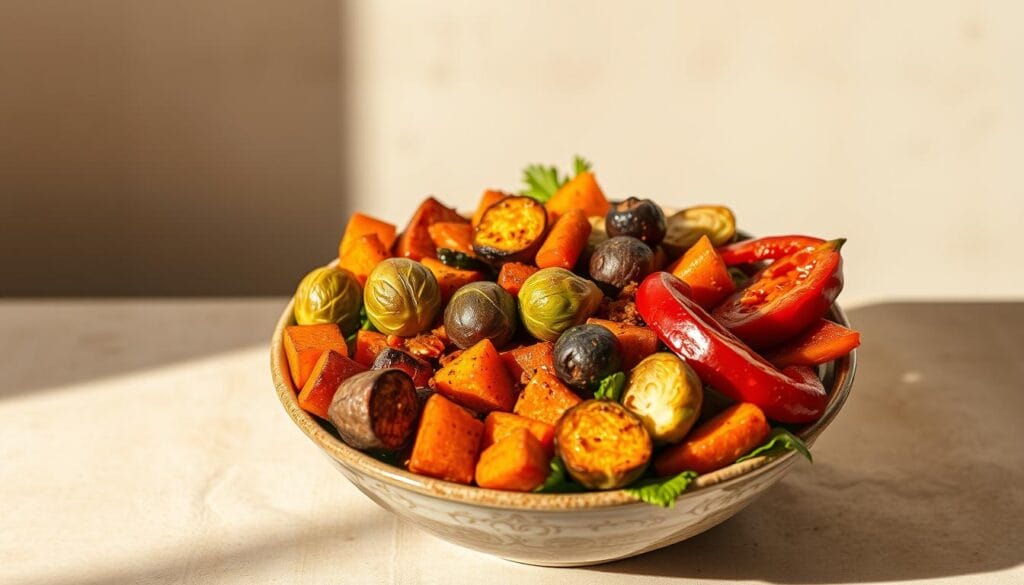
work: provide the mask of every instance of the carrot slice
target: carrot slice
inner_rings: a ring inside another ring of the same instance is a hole
[[[572,270],[587,243],[592,227],[585,212],[578,209],[573,209],[559,217],[536,255],[536,264],[539,268],[558,267]]]
[[[545,370],[539,370],[525,387],[521,393],[514,407],[515,414],[553,425],[558,421],[565,411],[579,403],[583,400],[566,386],[552,373]]]
[[[764,442],[771,430],[763,412],[753,403],[739,403],[730,407],[698,427],[681,443],[667,447],[654,461],[656,473],[660,476],[674,475],[688,470],[702,474],[711,472],[726,466]]]
[[[354,213],[350,218],[339,246],[339,257],[344,257],[362,236],[376,234],[383,245],[389,249],[396,240],[396,226],[392,224],[361,213]]]
[[[791,366],[813,366],[829,362],[846,355],[860,345],[860,333],[827,320],[821,319],[794,339],[762,352],[762,356],[780,369]]]
[[[708,309],[716,305],[735,290],[735,286],[729,274],[726,266],[716,251],[707,235],[703,235],[694,245],[685,252],[683,256],[672,265],[669,270],[672,274],[687,283],[692,291],[691,298],[704,308]]]
[[[485,488],[518,491],[531,491],[543,483],[548,475],[551,456],[536,438],[524,428],[518,428],[509,435],[485,449],[481,454],[475,470],[475,477],[478,485]]]
[[[460,404],[478,412],[487,412],[498,410],[509,412],[514,407],[516,398],[514,382],[505,365],[491,341],[485,338],[465,351],[438,371],[433,378],[433,385],[436,391]]]
[[[437,478],[465,484],[472,483],[480,448],[484,424],[463,408],[439,394],[432,394],[425,404],[408,466],[410,471]]]
[[[297,390],[302,388],[322,353],[326,350],[332,350],[347,356],[348,352],[344,336],[337,324],[316,324],[314,325],[292,325],[286,327],[283,340],[291,377],[294,385]]]
[[[298,396],[298,403],[303,409],[324,419],[328,419],[328,410],[335,394],[341,382],[356,374],[367,370],[367,368],[333,350],[328,350],[323,352]]]
[[[550,215],[557,217],[574,209],[580,209],[588,216],[605,216],[611,208],[610,204],[598,184],[593,173],[586,171],[578,174],[559,189],[545,205]]]

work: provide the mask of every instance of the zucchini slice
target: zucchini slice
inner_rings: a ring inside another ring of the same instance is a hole
[[[702,235],[707,235],[714,247],[719,247],[731,241],[736,233],[736,225],[734,213],[728,207],[722,206],[705,205],[687,208],[674,214],[667,219],[667,233],[661,244],[671,256],[680,256],[697,242]]]
[[[547,227],[548,215],[544,206],[532,198],[523,196],[512,196],[501,200],[487,208],[483,214],[474,234],[473,249],[478,256],[488,262],[495,264],[514,262],[533,263],[535,255],[543,242]]]

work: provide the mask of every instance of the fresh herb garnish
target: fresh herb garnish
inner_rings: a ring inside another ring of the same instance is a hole
[[[763,444],[742,457],[736,460],[737,463],[751,459],[758,456],[775,456],[794,449],[813,463],[813,459],[809,450],[802,440],[784,428],[773,428],[767,441]]]
[[[532,164],[525,168],[523,174],[523,181],[527,186],[520,194],[533,198],[542,203],[546,202],[571,178],[567,176],[562,177],[556,167],[537,164]],[[582,157],[576,156],[573,163],[575,175],[591,170],[591,163]]]
[[[672,509],[679,495],[683,493],[696,478],[698,474],[692,471],[685,471],[677,475],[669,478],[652,478],[640,480],[623,490],[645,503]]]
[[[541,493],[556,493],[579,492],[585,489],[582,485],[573,482],[569,479],[563,462],[557,455],[551,459],[550,467],[551,471],[543,484],[533,490],[534,492]]]
[[[582,157],[578,155],[574,157],[574,171],[576,176],[584,172],[588,172],[592,168],[592,164],[587,160]]]
[[[594,398],[618,402],[623,391],[626,381],[626,375],[622,372],[617,372],[606,377],[600,381],[598,390],[595,393]]]
[[[376,329],[370,320],[366,311],[365,306],[361,306],[359,312],[360,326],[360,330],[376,331]]]

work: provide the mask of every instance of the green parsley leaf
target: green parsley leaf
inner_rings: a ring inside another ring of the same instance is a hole
[[[783,428],[775,428],[771,432],[767,441],[763,444],[737,460],[737,463],[759,456],[775,456],[791,450],[797,451],[813,463],[812,455],[807,447],[800,438],[794,435],[789,431]]]
[[[531,197],[542,203],[547,202],[568,179],[560,178],[557,168],[553,166],[546,167],[542,165],[529,165],[524,169],[523,178],[523,182],[527,185],[526,189],[522,191],[522,195]]]
[[[376,331],[376,329],[373,325],[368,316],[365,309],[365,306],[361,306],[359,311],[360,325],[360,330]]]
[[[573,482],[569,479],[563,462],[557,455],[551,460],[550,467],[551,470],[548,477],[543,484],[533,490],[534,492],[541,493],[563,493],[584,491],[585,488],[581,485]]]
[[[601,380],[599,387],[595,394],[594,398],[614,401],[618,402],[624,389],[626,381],[626,375],[622,372],[616,372]]]
[[[575,175],[578,175],[584,172],[588,171],[592,168],[592,164],[588,160],[578,155],[574,159],[574,167]]]
[[[624,490],[629,494],[646,503],[672,509],[679,495],[683,493],[696,478],[698,474],[692,471],[685,471],[675,476],[667,479],[652,478],[636,482]]]

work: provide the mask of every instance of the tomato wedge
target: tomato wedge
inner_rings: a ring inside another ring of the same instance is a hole
[[[712,315],[725,327],[752,347],[763,348],[778,344],[795,336],[825,315],[843,287],[842,260],[839,251],[845,239],[838,239],[825,242],[812,249],[803,249],[775,261],[756,275],[747,286],[728,297],[712,311]]]
[[[718,248],[717,251],[726,265],[731,266],[769,260],[776,260],[783,257],[788,256],[801,250],[814,248],[826,242],[816,237],[796,235],[785,235],[783,236],[772,236],[738,242]]]
[[[658,272],[647,277],[638,289],[636,297],[637,307],[645,322],[671,350],[688,362],[702,380],[734,400],[753,403],[762,409],[768,418],[782,423],[802,423],[816,420],[822,415],[828,402],[828,396],[821,382],[809,367],[792,367],[779,371],[718,323],[692,299],[688,297],[690,287],[667,272]]]
[[[788,342],[761,352],[762,356],[777,367],[798,366],[812,366],[829,362],[846,355],[860,345],[860,336],[858,332],[821,318],[807,330]]]

